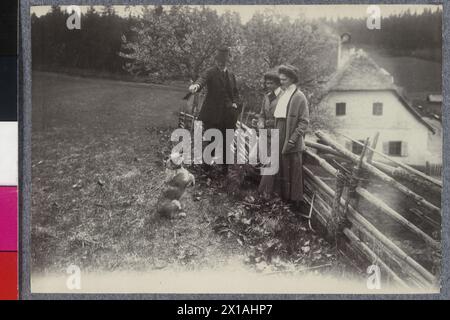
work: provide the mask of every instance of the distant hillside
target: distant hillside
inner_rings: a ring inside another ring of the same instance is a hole
[[[395,84],[403,88],[409,101],[416,107],[420,105],[424,109],[418,110],[421,114],[429,116],[434,114],[441,115],[441,105],[427,102],[427,96],[432,93],[442,94],[442,63],[409,56],[392,56],[382,53],[376,49],[366,47],[365,49],[376,62],[380,66],[388,71],[394,78]]]
[[[394,57],[380,54],[373,50],[369,52],[372,58],[382,67],[394,76],[396,84],[406,89],[408,93],[423,92],[442,92],[442,64],[438,62],[420,59],[418,58],[406,56]]]
[[[372,30],[366,27],[367,22],[365,18],[341,18],[335,21],[327,21],[328,25],[341,34],[345,32],[351,33],[352,43],[359,47],[364,46],[369,46],[386,51],[393,55],[397,56],[410,55],[436,61],[441,61],[442,39],[442,6],[437,5],[432,8],[428,8],[419,14],[407,10],[400,14],[383,17],[379,30]]]

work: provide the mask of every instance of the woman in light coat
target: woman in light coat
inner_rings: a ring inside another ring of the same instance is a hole
[[[283,65],[279,67],[278,72],[283,93],[279,98],[274,112],[275,122],[275,129],[279,129],[279,153],[280,157],[279,164],[279,170],[275,177],[275,191],[285,200],[298,205],[303,199],[303,166],[302,156],[305,146],[305,134],[309,124],[309,111],[307,99],[303,93],[297,87],[298,77],[298,70],[294,67],[290,65]]]

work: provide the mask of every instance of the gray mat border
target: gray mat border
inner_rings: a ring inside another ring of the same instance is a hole
[[[308,1],[304,0],[282,1],[277,0],[243,1],[210,0],[206,1],[174,1],[124,0],[120,1],[102,0],[21,0],[19,14],[20,19],[19,36],[19,70],[20,74],[19,85],[19,213],[19,277],[20,299],[151,299],[161,300],[166,299],[176,300],[181,299],[191,300],[248,299],[300,300],[309,299],[366,299],[373,300],[396,299],[450,299],[450,292],[449,288],[450,280],[450,252],[449,247],[450,231],[449,218],[450,201],[449,197],[450,193],[449,182],[450,182],[449,163],[450,149],[449,145],[450,139],[449,95],[450,85],[450,46],[450,3],[446,1],[395,0],[390,1],[382,0],[356,0]],[[30,249],[31,227],[31,90],[32,83],[31,66],[31,41],[30,18],[30,6],[37,5],[53,5],[51,4],[98,5],[112,4],[119,5],[162,4],[257,4],[401,4],[443,4],[443,89],[444,102],[443,107],[443,157],[444,169],[443,176],[444,184],[442,202],[443,213],[442,224],[442,267],[441,294],[365,294],[358,295],[350,294],[34,294],[30,292],[30,270],[31,262]]]

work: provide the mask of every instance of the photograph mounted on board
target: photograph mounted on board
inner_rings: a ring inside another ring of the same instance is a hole
[[[343,293],[352,294],[403,293],[439,293],[441,276],[442,112],[442,5],[153,5],[31,6],[32,94],[31,293]]]

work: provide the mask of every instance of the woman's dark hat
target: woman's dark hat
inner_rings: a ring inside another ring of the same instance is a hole
[[[273,81],[277,84],[280,84],[280,81],[278,73],[275,71],[269,71],[264,74],[264,81],[268,81],[269,80]]]

